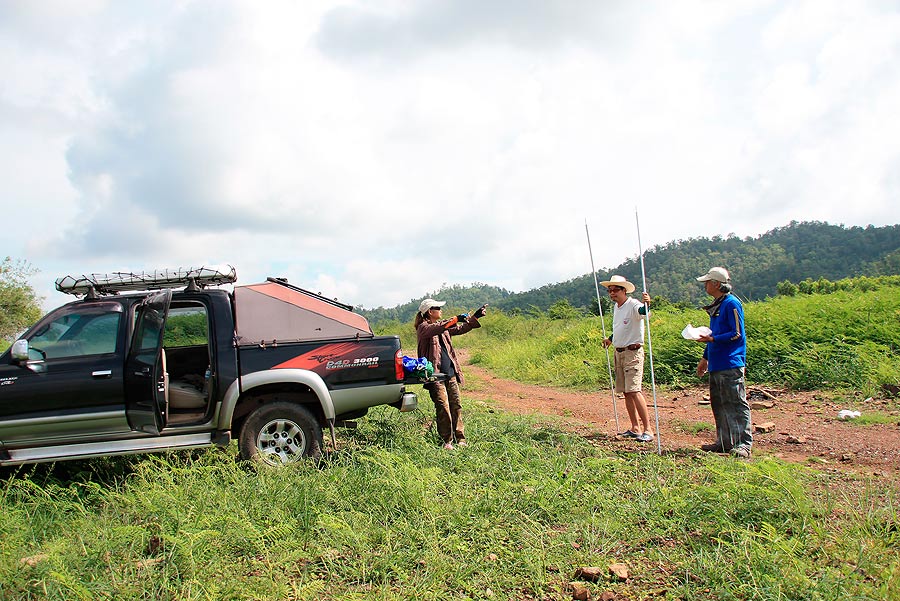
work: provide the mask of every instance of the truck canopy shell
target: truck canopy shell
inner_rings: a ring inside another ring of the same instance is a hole
[[[235,331],[239,344],[270,344],[274,342],[291,342],[353,337],[374,337],[373,333],[366,319],[337,302],[276,280],[271,280],[264,283],[234,287]]]

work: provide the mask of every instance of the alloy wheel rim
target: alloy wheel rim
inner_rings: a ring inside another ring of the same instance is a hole
[[[257,437],[256,445],[263,463],[276,466],[295,462],[302,457],[306,446],[306,438],[302,430],[297,423],[288,419],[274,419],[265,424],[261,429]]]

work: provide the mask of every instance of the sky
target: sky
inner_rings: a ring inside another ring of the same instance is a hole
[[[49,309],[70,300],[52,288],[59,276],[230,264],[243,284],[275,276],[357,307],[393,307],[450,285],[490,284],[518,292],[578,277],[596,268],[613,267],[655,245],[694,237],[756,236],[794,220],[877,227],[900,221],[900,1],[487,0],[229,1],[3,0],[0,4],[0,191],[3,209],[0,256],[24,260],[39,271],[30,280]]]

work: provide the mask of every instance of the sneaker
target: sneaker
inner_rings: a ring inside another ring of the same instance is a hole
[[[700,447],[702,451],[711,452],[721,453],[725,452],[724,447],[719,443],[710,443],[708,444],[704,444]]]
[[[452,443],[448,442],[443,445],[443,449],[446,450],[452,450],[454,449],[454,445]]]
[[[467,447],[468,445],[467,441],[464,439],[457,441],[457,446],[460,447]]]
[[[617,434],[617,437],[628,438],[637,438],[638,436],[639,435],[630,429],[623,432]]]
[[[732,453],[736,458],[743,459],[749,459],[751,456],[751,451],[749,448],[741,446],[743,447],[737,447],[732,449]]]
[[[640,442],[650,442],[654,440],[654,435],[650,433],[645,432],[635,437],[637,438],[635,439]]]

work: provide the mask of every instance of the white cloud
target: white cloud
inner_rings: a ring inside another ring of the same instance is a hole
[[[880,225],[897,222],[893,203],[900,183],[900,9],[893,3],[850,4],[834,1],[652,2],[423,1],[272,2],[181,0],[141,4],[98,2],[10,2],[0,9],[0,77],[9,84],[0,90],[0,165],[8,222],[3,253],[28,259],[43,271],[34,281],[40,290],[60,274],[231,262],[244,283],[274,275],[357,306],[392,306],[449,284],[483,282],[520,290],[575,277],[590,270],[583,223],[590,222],[596,267],[612,266],[638,254],[635,215],[639,211],[643,248],[681,238],[729,234],[754,235],[796,219]]]

